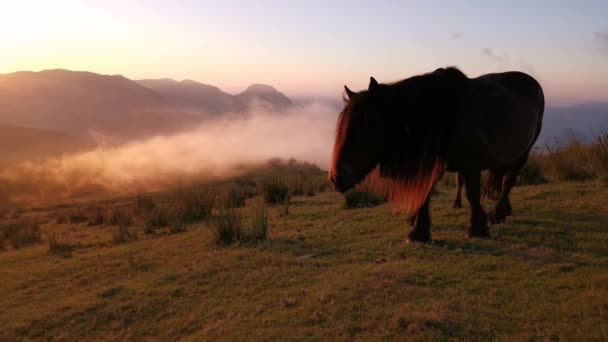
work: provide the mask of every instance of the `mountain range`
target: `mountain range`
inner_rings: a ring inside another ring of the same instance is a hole
[[[223,92],[219,88],[189,80],[179,82],[169,79],[145,80],[134,81],[118,75],[111,76],[57,69],[38,72],[18,72],[0,75],[0,123],[17,126],[44,129],[79,136],[99,135],[128,139],[157,134],[166,134],[188,128],[214,116],[230,114],[237,115],[245,113],[258,101],[277,111],[293,105],[290,99],[269,85],[252,85],[240,94],[233,95]]]
[[[245,116],[254,108],[261,108],[279,113],[292,106],[304,106],[314,102],[330,107],[339,112],[343,105],[341,100],[332,98],[298,98],[294,101],[270,85],[254,84],[239,94],[229,94],[214,86],[190,80],[178,81],[166,78],[162,79],[131,80],[119,75],[101,75],[95,73],[55,69],[36,72],[24,71],[0,75],[0,165],[16,159],[34,159],[94,146],[99,141],[124,141],[162,134],[169,134],[185,130],[217,118],[236,118]],[[608,125],[608,103],[587,103],[568,107],[546,107],[543,129],[536,146],[550,144],[566,136],[589,142]]]

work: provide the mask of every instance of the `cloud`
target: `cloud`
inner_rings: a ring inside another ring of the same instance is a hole
[[[333,146],[334,129],[337,116],[335,109],[316,103],[278,113],[259,108],[250,112],[246,118],[204,123],[188,132],[167,136],[159,136],[110,148],[106,147],[87,152],[51,159],[41,163],[25,163],[0,171],[0,198],[3,187],[11,190],[12,202],[41,203],[68,199],[72,197],[93,194],[155,191],[180,184],[208,179],[220,179],[239,175],[275,157],[286,159],[293,157],[298,160],[313,162],[322,167],[327,167]]]
[[[496,55],[492,49],[490,48],[485,48],[480,51],[483,55],[484,55],[492,59],[497,62],[502,63],[503,61],[503,57]]]
[[[603,48],[608,49],[608,32],[595,32],[594,36],[596,40],[600,43]]]
[[[464,35],[462,32],[453,32],[450,37],[451,40],[456,40],[460,38]]]

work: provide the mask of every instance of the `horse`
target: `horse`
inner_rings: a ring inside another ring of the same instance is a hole
[[[493,170],[489,170],[487,177],[486,188],[484,194],[487,198],[498,201],[502,186],[502,182],[504,175],[504,171],[498,169]],[[462,208],[462,198],[461,194],[464,183],[464,179],[462,174],[456,172],[455,178],[456,192],[452,208]],[[507,215],[512,215],[510,208]]]
[[[345,86],[344,107],[337,119],[334,148],[328,174],[337,191],[344,193],[360,182],[374,169],[379,169],[379,176],[389,181],[389,200],[405,212],[415,214],[415,222],[407,237],[412,242],[428,242],[431,238],[430,195],[435,185],[445,172],[457,172],[462,178],[471,210],[467,237],[489,237],[488,223],[503,223],[511,210],[509,195],[528,156],[541,131],[544,108],[544,94],[541,85],[530,75],[516,71],[493,73],[471,78],[455,67],[447,67],[389,84],[380,84],[372,76],[367,90],[355,92]],[[487,215],[481,204],[481,170],[500,170],[500,194],[494,208]]]

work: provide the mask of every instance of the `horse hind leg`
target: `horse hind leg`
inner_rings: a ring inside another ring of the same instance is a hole
[[[464,181],[463,177],[460,173],[456,173],[455,179],[456,185],[456,193],[453,205],[453,208],[462,208],[462,205],[461,194]]]
[[[466,195],[471,207],[471,213],[470,224],[468,228],[468,237],[489,237],[489,232],[486,213],[481,205],[481,170],[471,170],[463,173],[465,184]]]
[[[512,208],[509,197],[512,189],[515,185],[520,171],[527,160],[527,155],[518,161],[509,171],[505,176],[503,180],[501,193],[494,209],[489,214],[489,220],[494,224],[503,223],[506,219],[506,217],[512,215]]]

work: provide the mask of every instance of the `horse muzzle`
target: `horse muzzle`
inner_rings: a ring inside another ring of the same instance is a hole
[[[336,191],[341,192],[339,193],[344,193],[352,188],[356,183],[354,175],[347,169],[342,169],[337,172],[330,174],[329,179],[334,185]]]

